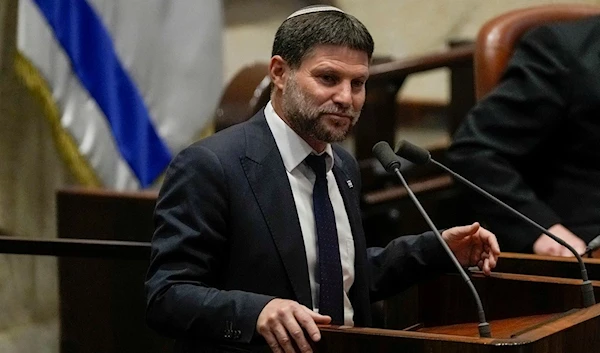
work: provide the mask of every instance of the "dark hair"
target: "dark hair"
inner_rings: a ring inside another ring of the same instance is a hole
[[[273,45],[272,56],[279,55],[286,61],[291,68],[298,68],[305,57],[317,45],[338,45],[365,52],[370,60],[374,49],[374,43],[371,35],[363,24],[353,16],[339,11],[323,11],[304,14],[287,19],[281,24],[276,33]]]

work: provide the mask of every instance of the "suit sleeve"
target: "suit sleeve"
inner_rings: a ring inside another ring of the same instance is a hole
[[[454,141],[448,152],[449,163],[457,171],[500,199],[536,221],[546,228],[561,222],[559,216],[541,200],[531,186],[543,178],[544,161],[551,157],[552,137],[562,126],[567,108],[567,97],[569,93],[569,66],[565,49],[560,47],[564,41],[552,27],[541,27],[526,35],[516,49],[504,75],[496,89],[477,104],[470,112],[454,137]],[[479,196],[469,194],[468,204],[485,226],[498,235],[503,250],[525,252],[531,252],[533,244],[540,234],[536,228],[526,226],[504,210]]]
[[[368,248],[367,253],[369,268],[371,301],[377,301],[387,298],[400,292],[419,282],[435,276],[445,271],[453,271],[453,264],[436,237],[431,231],[418,235],[402,236],[393,240],[384,248],[376,247]]]
[[[228,206],[227,197],[229,191],[224,170],[216,155],[202,146],[194,145],[178,155],[170,165],[158,198],[155,213],[155,231],[152,241],[151,261],[146,280],[147,310],[147,322],[152,328],[165,335],[180,338],[207,338],[232,342],[250,342],[254,335],[257,318],[262,309],[273,297],[240,291],[226,291],[218,289],[219,279],[226,259]]]

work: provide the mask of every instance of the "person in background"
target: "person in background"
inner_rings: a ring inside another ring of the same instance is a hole
[[[580,253],[584,253],[588,242],[600,233],[600,16],[585,19],[544,25],[526,33],[517,47],[498,86],[472,109],[454,136],[454,140],[448,152],[449,163],[455,170],[548,229],[568,243]],[[504,251],[532,253],[545,255],[572,256],[569,250],[495,205],[479,197],[470,197],[469,202],[477,217],[496,234]]]
[[[330,5],[303,8],[290,16],[280,25],[275,38],[268,72],[273,84],[271,101],[250,120],[222,131],[191,146],[174,158],[167,172],[157,202],[151,260],[146,283],[148,324],[159,332],[177,339],[178,350],[184,352],[270,351],[277,352],[312,352],[311,342],[320,340],[319,324],[369,326],[372,322],[370,304],[400,291],[421,280],[451,268],[451,263],[437,239],[432,233],[397,238],[385,248],[366,248],[359,205],[361,183],[357,161],[335,143],[343,140],[357,121],[365,100],[365,86],[374,45],[371,35],[357,19]],[[499,249],[494,234],[475,224],[445,230],[442,236],[464,266],[478,265],[487,275],[495,267]]]

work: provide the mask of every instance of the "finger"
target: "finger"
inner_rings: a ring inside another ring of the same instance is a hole
[[[289,353],[295,353],[295,350],[292,344],[292,340],[289,335],[285,327],[281,323],[277,323],[275,327],[273,327],[273,331],[278,344],[284,352]]]
[[[490,255],[489,253],[482,251],[479,255],[477,259],[476,259],[474,263],[477,262],[487,260],[489,261]]]
[[[309,344],[304,335],[304,333],[297,320],[295,316],[289,316],[285,318],[284,324],[285,328],[293,340],[300,351],[306,353],[312,352],[311,348]]]
[[[484,261],[483,259],[483,269],[482,269],[485,275],[489,276],[491,273],[491,267],[490,269],[489,259],[485,259]]]
[[[264,338],[273,353],[281,353],[282,351],[276,338],[273,333],[269,330],[265,330],[260,332],[261,334]]]
[[[473,224],[461,226],[454,227],[450,229],[454,235],[462,235],[462,237],[464,237],[476,234],[480,227],[479,223],[478,222],[474,222]]]
[[[310,338],[315,342],[319,341],[321,338],[320,331],[316,323],[323,324],[329,324],[331,321],[331,317],[318,314],[311,310],[307,308],[306,309],[305,315],[299,314],[297,317],[298,322],[304,329],[307,333]]]
[[[473,263],[477,262],[481,256],[483,252],[483,245],[481,237],[477,235],[471,237],[471,256],[474,256]]]
[[[469,228],[469,235],[474,235],[478,233],[481,228],[480,224],[477,222],[475,222],[468,226]]]
[[[441,233],[443,239],[447,241],[454,242],[461,242],[467,237],[474,233],[473,229],[474,229],[473,225],[468,225],[464,226],[458,226],[450,228]]]
[[[471,237],[470,248],[470,264],[476,264],[481,258],[483,251],[483,245],[479,236],[476,235]]]
[[[310,309],[306,307],[304,307],[309,316],[317,323],[320,324],[329,324],[331,321],[331,317],[327,315],[324,315],[317,313]]]
[[[492,253],[499,255],[501,251],[496,237],[493,233],[484,228],[481,228],[480,233],[480,237],[487,248],[488,246]],[[486,249],[486,251],[490,252],[490,251]]]
[[[496,255],[492,253],[487,253],[485,254],[489,257],[488,258],[490,269],[494,269],[496,267],[497,263],[497,259],[498,259]]]

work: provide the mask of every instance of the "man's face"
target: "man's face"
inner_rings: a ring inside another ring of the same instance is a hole
[[[365,98],[365,83],[369,74],[369,61],[367,53],[340,46],[322,45],[316,47],[304,59],[298,69],[291,70],[284,87],[282,97],[282,107],[284,118],[290,126],[295,131],[308,142],[338,142],[344,140],[347,135],[358,120]]]

